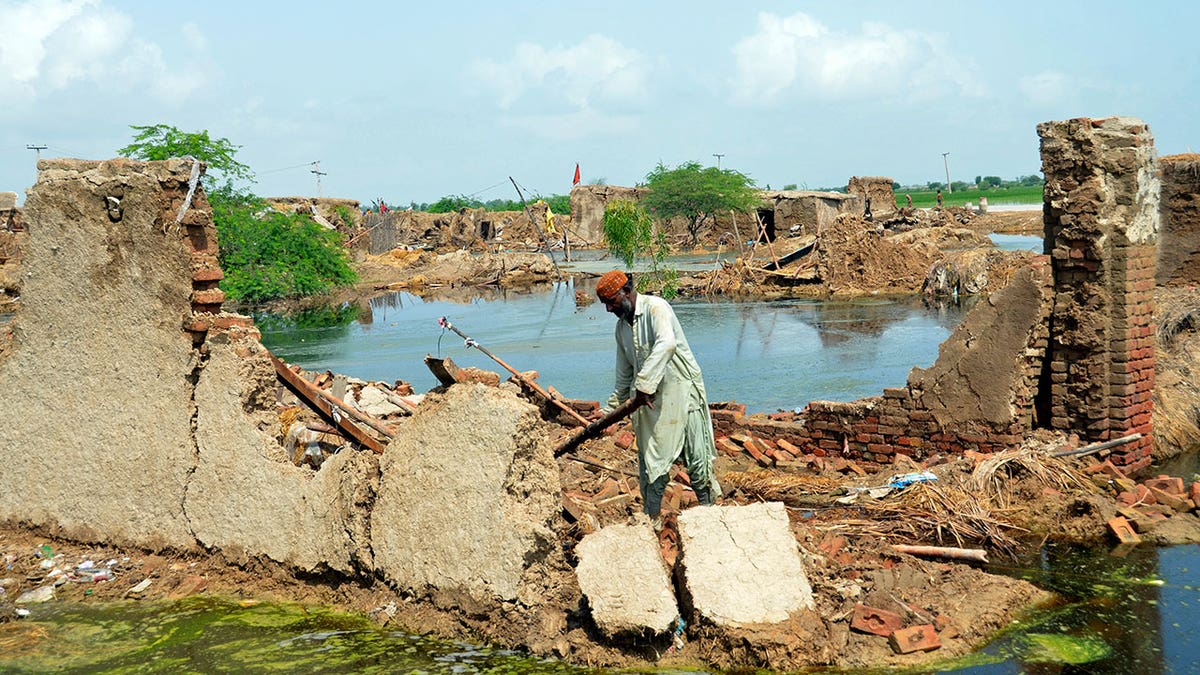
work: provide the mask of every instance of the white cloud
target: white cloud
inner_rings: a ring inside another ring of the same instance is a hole
[[[161,46],[135,36],[133,20],[127,15],[106,7],[98,0],[32,0],[18,3],[0,1],[0,25],[5,26],[5,36],[0,42],[0,90],[6,91],[12,102],[28,104],[38,97],[83,83],[96,85],[106,92],[148,91],[167,101],[181,101],[202,85],[206,78],[199,69],[173,68],[168,65]],[[203,50],[203,37],[193,24],[182,27],[184,40],[196,50]]]
[[[480,84],[494,91],[501,107],[507,108],[524,98],[533,98],[559,105],[564,102],[578,110],[599,103],[612,103],[640,99],[645,95],[648,69],[640,52],[604,36],[592,34],[575,46],[547,48],[533,43],[519,43],[509,61],[479,60],[472,64],[470,74]]]
[[[1020,90],[1031,103],[1041,106],[1056,104],[1072,99],[1075,93],[1075,88],[1068,80],[1066,75],[1057,71],[1044,71],[1036,75],[1023,77],[1019,82]]]
[[[770,102],[794,93],[813,99],[838,101],[882,98],[927,98],[953,94],[979,96],[985,89],[973,76],[971,67],[945,50],[936,36],[911,30],[898,30],[878,22],[866,22],[859,33],[838,33],[807,14],[798,13],[785,17],[765,12],[758,15],[758,31],[740,40],[733,49],[738,74],[732,85],[737,98],[747,102]]]

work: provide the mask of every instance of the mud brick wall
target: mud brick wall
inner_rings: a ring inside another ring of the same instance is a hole
[[[1181,154],[1159,158],[1162,185],[1161,194],[1161,228],[1158,253],[1157,284],[1163,286],[1191,286],[1200,284],[1200,154]]]
[[[1143,122],[1131,117],[1046,122],[1038,126],[1046,185],[1044,192],[1044,234],[1053,264],[1056,300],[1051,321],[1049,412],[1051,428],[1076,432],[1087,442],[1105,441],[1140,432],[1142,439],[1122,446],[1112,459],[1134,473],[1150,464],[1154,344],[1152,305],[1159,225],[1159,183],[1152,134]]]
[[[897,210],[893,185],[893,179],[888,177],[862,177],[854,176],[849,179],[846,193],[860,196],[859,213],[865,213],[867,198],[871,203],[871,211],[874,216],[885,216],[893,214]]]

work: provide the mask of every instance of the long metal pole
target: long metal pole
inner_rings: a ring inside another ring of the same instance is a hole
[[[554,404],[585,427],[590,423],[576,411],[551,394],[531,380],[494,355],[481,345],[454,326],[444,317],[440,317],[438,321],[439,325],[455,333],[467,341],[467,347],[474,347],[508,371],[524,384],[528,386],[544,398]]]
[[[950,180],[950,175],[948,167],[948,158],[949,152],[943,152],[942,155],[944,160],[944,164],[946,173],[948,195],[953,192]]]

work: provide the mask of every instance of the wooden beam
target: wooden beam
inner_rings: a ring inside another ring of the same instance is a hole
[[[271,358],[278,376],[298,396],[302,398],[356,441],[378,454],[382,454],[385,444],[369,435],[353,422],[355,411],[342,401],[321,390],[293,371],[281,360],[271,354]],[[341,414],[335,414],[335,408]],[[390,439],[392,434],[386,434]]]

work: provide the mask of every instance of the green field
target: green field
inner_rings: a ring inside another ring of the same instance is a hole
[[[1038,204],[1042,203],[1043,188],[1040,184],[1032,186],[1000,187],[984,189],[970,189],[963,191],[956,191],[952,194],[943,190],[944,206],[961,206],[968,203],[977,205],[980,197],[986,197],[989,205],[1008,204]],[[915,207],[926,208],[936,206],[936,191],[926,190],[907,190],[900,188],[895,191],[898,206],[906,206],[905,194],[911,195]]]

